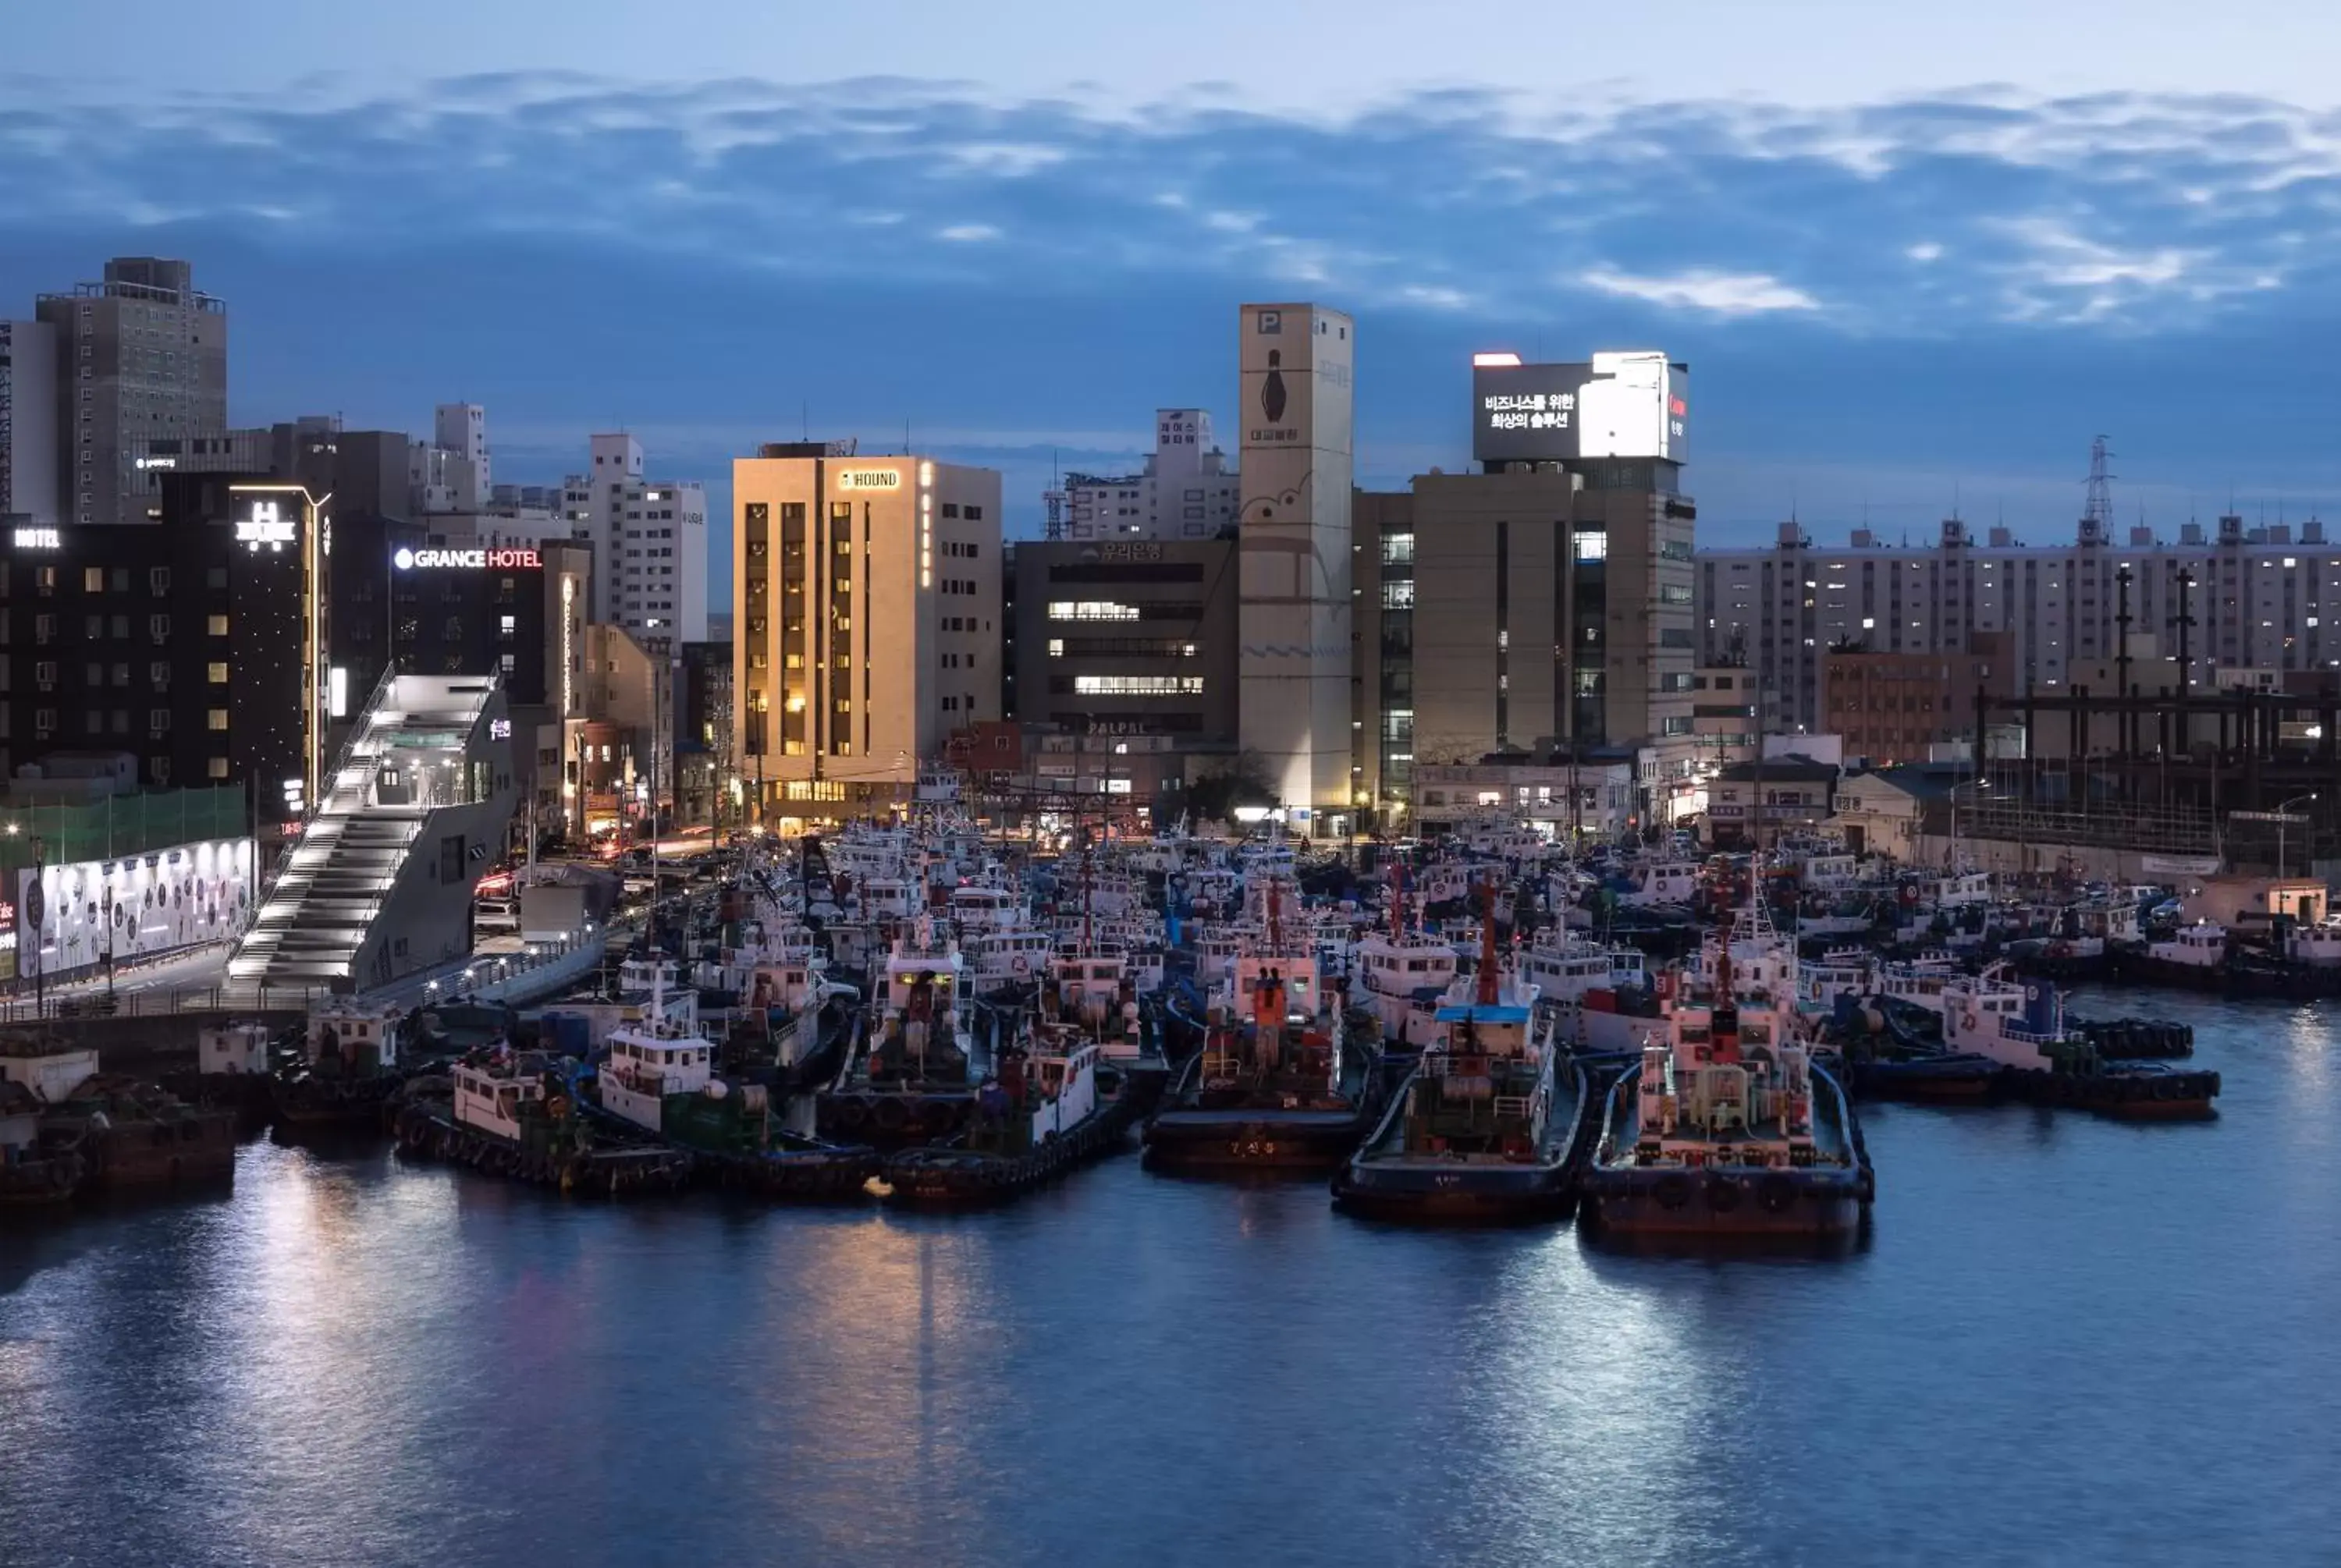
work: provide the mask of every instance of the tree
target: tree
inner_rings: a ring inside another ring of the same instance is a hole
[[[1238,753],[1226,767],[1207,772],[1192,780],[1186,792],[1186,808],[1198,821],[1232,821],[1237,808],[1247,806],[1272,807],[1277,801],[1264,761],[1256,752],[1248,749]]]

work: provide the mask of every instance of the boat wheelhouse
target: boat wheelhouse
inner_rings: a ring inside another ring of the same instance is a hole
[[[597,1077],[602,1107],[652,1133],[665,1132],[663,1108],[669,1097],[703,1093],[713,1077],[713,1046],[708,1039],[693,1035],[667,1034],[651,1027],[621,1027],[610,1033],[607,1057]]]
[[[1050,932],[1033,927],[1016,928],[994,928],[970,934],[961,945],[971,967],[972,986],[979,996],[989,996],[1009,988],[1037,984],[1054,958],[1057,942]]]
[[[2179,928],[2171,938],[2148,944],[2147,957],[2156,962],[2178,968],[2206,971],[2220,968],[2226,961],[2230,934],[2224,926],[2207,920]]]
[[[1990,875],[1985,872],[1972,871],[1942,878],[1937,882],[1932,901],[1938,909],[1949,909],[1990,903],[1992,898]]]
[[[1016,896],[1003,888],[971,884],[953,888],[949,895],[948,912],[954,927],[965,939],[980,933],[1009,932],[1029,925],[1029,910]]]
[[[1701,868],[1694,861],[1664,858],[1648,863],[1633,874],[1631,886],[1618,896],[1620,906],[1639,908],[1661,905],[1690,905],[1698,897]]]
[[[1450,943],[1418,932],[1374,930],[1355,944],[1351,998],[1370,1009],[1381,1027],[1383,1038],[1398,1049],[1421,1049],[1433,1037],[1436,1007],[1459,969],[1457,956]]]
[[[513,1052],[507,1046],[477,1053],[452,1066],[453,1113],[455,1124],[493,1136],[518,1142],[523,1138],[530,1107],[542,1109],[548,1096],[548,1075],[554,1063],[549,1055],[537,1052]]]

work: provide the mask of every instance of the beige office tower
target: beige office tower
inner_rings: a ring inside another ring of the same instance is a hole
[[[733,687],[737,701],[733,750],[744,799],[767,824],[870,810],[907,799],[923,760],[934,760],[953,731],[1001,716],[1001,475],[914,456],[857,457],[839,444],[774,443],[734,462]]]
[[[1269,783],[1296,819],[1325,829],[1351,808],[1350,600],[1353,323],[1347,314],[1306,304],[1245,304],[1240,308],[1240,731],[1241,746],[1265,764]]]

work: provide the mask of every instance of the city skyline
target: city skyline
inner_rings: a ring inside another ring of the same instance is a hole
[[[337,411],[354,427],[411,428],[448,398],[489,405],[505,477],[554,482],[592,432],[629,430],[725,511],[729,462],[769,440],[844,436],[1001,469],[1009,533],[1036,534],[1051,469],[1128,472],[1143,459],[1156,407],[1230,411],[1237,388],[1223,327],[1239,300],[1303,295],[1339,305],[1370,329],[1358,375],[1358,478],[1371,489],[1469,464],[1468,356],[1485,348],[1562,359],[1599,348],[1659,347],[1698,369],[1702,443],[1690,476],[1709,543],[1758,543],[1791,514],[1825,538],[1858,524],[1920,538],[1952,512],[2047,543],[2069,535],[2092,435],[2113,436],[2119,516],[2165,531],[2232,509],[2256,521],[2341,512],[2341,462],[2327,455],[2318,367],[2341,342],[2330,295],[2332,126],[2306,83],[2224,51],[2245,5],[2188,45],[2189,94],[2150,67],[2151,27],[2117,35],[2119,94],[2042,46],[2037,86],[1965,87],[1957,49],[1918,73],[1868,24],[1839,28],[1843,89],[1745,60],[1736,86],[1710,38],[1660,80],[1610,70],[1618,39],[1598,28],[1552,89],[1529,94],[1500,72],[1471,89],[1438,86],[1450,45],[1410,58],[1417,88],[1362,68],[1391,19],[1370,12],[1329,54],[1359,68],[1345,95],[1319,62],[1280,84],[1213,40],[1211,7],[1187,15],[1195,42],[1060,90],[983,65],[984,86],[927,77],[914,50],[896,75],[791,84],[703,72],[687,47],[637,80],[572,58],[609,20],[593,10],[523,72],[505,17],[486,27],[455,77],[397,46],[364,83],[307,71],[298,30],[190,87],[136,59],[69,74],[68,22],[39,21],[20,56],[1,190],[20,219],[0,241],[0,291],[14,313],[111,253],[182,254],[240,312],[232,421],[244,425]],[[1988,7],[1984,30],[2004,45],[2018,23]]]

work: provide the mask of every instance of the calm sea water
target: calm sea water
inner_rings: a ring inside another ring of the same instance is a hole
[[[1319,1186],[1238,1188],[1152,1178],[1125,1157],[1001,1214],[948,1221],[685,1205],[594,1207],[384,1156],[336,1160],[262,1144],[246,1149],[232,1196],[101,1214],[0,1240],[0,1562],[10,1564],[1198,1563],[2330,1563],[2341,1559],[2333,1494],[2341,1445],[2341,1071],[2329,1013],[2171,999],[2155,1008],[2198,1023],[2198,1061],[2226,1075],[2218,1123],[2143,1128],[2027,1109],[1869,1111],[1881,1194],[1869,1245],[1840,1260],[1653,1258],[1596,1251],[1572,1229],[1445,1234],[1374,1228],[1330,1213]]]

